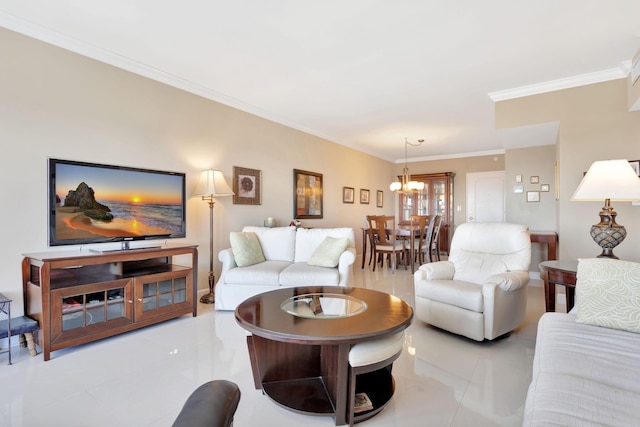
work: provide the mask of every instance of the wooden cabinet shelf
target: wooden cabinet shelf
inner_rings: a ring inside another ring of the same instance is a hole
[[[451,172],[444,172],[440,173],[422,174],[411,175],[410,180],[426,183],[423,191],[416,191],[406,194],[400,194],[399,201],[400,223],[409,224],[411,220],[411,215],[441,215],[440,244],[439,250],[444,253],[448,253],[450,241],[453,233],[453,184],[455,173]]]
[[[44,360],[49,360],[51,351],[97,340],[187,314],[197,315],[197,246],[177,245],[148,249],[137,249],[119,252],[99,253],[88,253],[80,251],[25,254],[22,265],[25,313],[40,323],[39,345],[43,348]],[[179,265],[173,262],[173,256],[187,257],[189,266]]]

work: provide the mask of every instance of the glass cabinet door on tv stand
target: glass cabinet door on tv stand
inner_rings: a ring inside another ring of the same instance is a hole
[[[442,172],[444,173],[424,174],[411,175],[411,180],[425,183],[425,189],[421,191],[415,191],[408,194],[400,194],[399,201],[399,211],[401,215],[400,223],[410,224],[411,215],[441,215],[442,219],[440,234],[440,251],[448,254],[450,238],[452,234],[453,220],[453,180],[456,173],[450,172]]]

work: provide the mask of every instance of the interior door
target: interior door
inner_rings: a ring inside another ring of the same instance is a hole
[[[505,222],[505,195],[504,191],[505,171],[491,171],[489,172],[466,173],[466,205],[467,209],[466,222]]]

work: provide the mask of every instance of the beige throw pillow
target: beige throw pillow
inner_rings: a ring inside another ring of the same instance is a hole
[[[262,262],[266,261],[263,253],[262,248],[257,236],[255,232],[230,232],[230,243],[236,264],[240,267],[253,265]]]
[[[578,265],[576,291],[577,322],[587,324],[635,332],[640,332],[640,263],[601,258],[595,259],[579,259]]]
[[[349,238],[335,238],[327,236],[314,251],[308,261],[308,265],[324,267],[335,267],[338,265],[340,256],[348,246],[349,242]]]

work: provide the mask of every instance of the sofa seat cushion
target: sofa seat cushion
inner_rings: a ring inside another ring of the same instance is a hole
[[[482,292],[482,285],[458,280],[430,280],[415,285],[415,297],[420,297],[469,310],[475,312],[482,313],[484,310],[484,300]]]
[[[527,395],[523,425],[551,425],[611,426],[636,425],[640,417],[640,380],[640,334],[577,323],[575,314],[555,313],[545,313],[539,321],[533,368],[533,379]]]
[[[225,274],[225,283],[238,284],[267,285],[278,286],[280,283],[279,279],[280,275],[292,263],[284,261],[267,261],[244,267],[238,267],[228,270]]]
[[[280,285],[287,286],[295,286],[332,285],[334,286],[339,284],[340,278],[338,269],[334,268],[311,266],[304,262],[296,262],[298,263],[291,264],[280,273]]]

